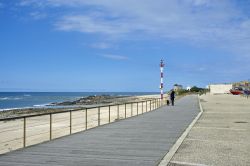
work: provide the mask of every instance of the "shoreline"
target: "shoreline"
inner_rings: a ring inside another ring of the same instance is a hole
[[[148,95],[152,95],[159,94],[156,92],[0,92],[0,112],[3,111],[22,109],[36,108],[53,107],[54,109],[55,105],[52,103],[58,103],[68,101],[70,102],[75,101],[79,99],[84,98],[91,96],[113,96],[118,97],[135,96]]]
[[[37,107],[31,107],[17,108],[4,110],[0,111],[0,119],[11,118],[28,115],[36,115],[46,113],[53,113],[70,110],[83,109],[98,106],[102,106],[116,104],[122,104],[126,103],[139,101],[157,98],[159,98],[159,94],[154,94],[156,95],[151,95],[131,96],[110,96],[106,95],[90,96],[80,98],[73,101],[66,101],[54,103],[49,104],[44,107],[40,107],[36,108]],[[102,100],[97,100],[97,99],[101,99]]]

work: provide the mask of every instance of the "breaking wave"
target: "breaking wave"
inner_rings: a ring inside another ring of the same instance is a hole
[[[21,100],[23,98],[17,97],[1,97],[0,100]]]

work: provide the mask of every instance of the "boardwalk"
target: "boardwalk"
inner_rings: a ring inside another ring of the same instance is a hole
[[[148,166],[156,165],[168,151],[178,138],[197,115],[199,111],[197,96],[187,96],[176,101],[176,106],[163,107],[155,111],[144,114],[140,116],[134,117],[114,123],[96,128],[83,132],[58,139],[45,143],[23,149],[0,156],[0,166],[36,166],[41,165],[52,166],[69,166],[71,165],[78,166],[105,165],[109,166],[111,165],[118,166],[127,165],[131,166],[136,165]]]

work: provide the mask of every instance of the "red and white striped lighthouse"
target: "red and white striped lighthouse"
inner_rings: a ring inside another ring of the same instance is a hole
[[[160,76],[160,87],[161,95],[161,99],[163,99],[163,76],[164,64],[163,60],[161,60],[160,65],[160,69],[161,73]]]

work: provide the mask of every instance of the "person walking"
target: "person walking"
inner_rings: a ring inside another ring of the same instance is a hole
[[[175,91],[173,89],[170,94],[170,98],[172,105],[173,107],[174,105],[175,95]]]

